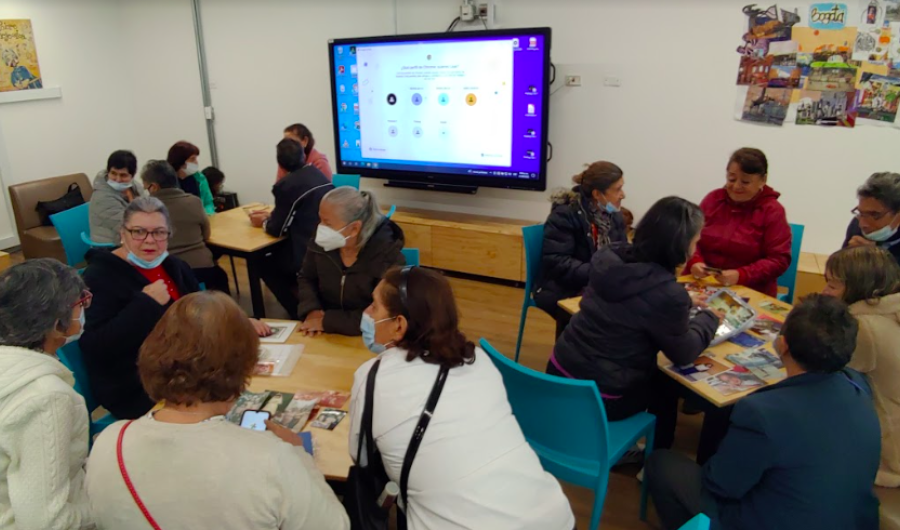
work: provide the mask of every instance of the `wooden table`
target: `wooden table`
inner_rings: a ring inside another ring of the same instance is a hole
[[[11,258],[9,254],[5,252],[0,251],[0,271],[4,270],[12,265]]]
[[[661,351],[657,358],[657,364],[660,370],[686,387],[710,402],[719,407],[731,405],[756,390],[754,389],[726,396],[721,394],[704,381],[693,382],[667,369],[673,364]],[[787,312],[781,314],[765,311],[760,307],[760,303],[767,300],[789,310],[792,306],[740,285],[729,288],[743,298],[749,298],[749,304],[761,314],[783,322],[786,316]],[[726,366],[730,369],[735,365],[726,359],[727,355],[740,353],[748,348],[726,341],[706,350],[703,354]],[[576,314],[579,310],[581,297],[577,297],[559,301],[558,305],[571,314]],[[783,380],[786,375],[782,368],[776,378],[764,379],[768,385]],[[691,277],[680,277],[678,282],[685,283],[696,281]],[[764,347],[771,352],[775,353],[771,342],[767,342]],[[717,286],[718,284],[710,279],[706,279],[704,283]]]
[[[288,340],[286,344],[304,344],[304,350],[290,376],[284,377],[257,376],[252,378],[248,390],[255,392],[270,390],[292,393],[302,390],[318,391],[333,390],[349,393],[353,383],[353,375],[360,365],[374,357],[364,345],[361,338],[336,335],[322,335],[316,338],[308,338],[296,331]],[[345,481],[351,464],[348,447],[350,419],[347,415],[333,431],[308,427],[304,429],[311,432],[314,440],[315,458],[318,467],[328,480]],[[343,409],[350,408],[348,400]]]
[[[268,234],[261,228],[254,228],[250,222],[248,211],[255,209],[261,209],[266,206],[259,203],[255,203],[242,207],[233,209],[210,216],[211,236],[206,245],[219,249],[223,254],[246,259],[252,307],[255,318],[265,318],[265,306],[262,291],[260,272],[261,262],[266,252],[276,245],[280,244],[286,239],[273,237]]]

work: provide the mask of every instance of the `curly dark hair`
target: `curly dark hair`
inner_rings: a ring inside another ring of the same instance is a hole
[[[413,266],[406,274],[407,303],[405,308],[400,295],[403,272],[401,268],[392,268],[384,276],[385,285],[381,292],[383,297],[381,301],[392,316],[402,315],[408,320],[408,327],[404,338],[399,341],[397,345],[408,350],[407,362],[419,358],[428,363],[443,365],[454,367],[473,363],[475,359],[475,345],[469,341],[459,329],[459,315],[451,286],[445,277],[438,272]]]
[[[138,368],[143,386],[153,400],[188,406],[198,403],[223,402],[238,398],[248,383],[259,357],[259,339],[247,317],[237,304],[227,295],[214,291],[201,291],[181,298],[167,311],[141,346],[138,361]]]
[[[836,298],[819,294],[810,294],[802,299],[788,315],[781,331],[792,357],[805,371],[819,373],[831,373],[843,369],[850,360],[855,349],[858,330],[858,323],[844,303]]]

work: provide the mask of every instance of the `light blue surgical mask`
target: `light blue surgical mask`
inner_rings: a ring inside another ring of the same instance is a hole
[[[864,234],[865,238],[871,241],[878,242],[884,242],[888,240],[895,235],[900,227],[893,227],[889,224],[868,234]]]
[[[613,214],[617,213],[621,210],[611,202],[607,202],[605,205],[605,208],[608,213]]]
[[[377,343],[375,337],[375,328],[376,324],[387,321],[396,319],[398,317],[391,317],[376,321],[368,313],[363,313],[360,325],[360,330],[362,334],[363,341],[367,348],[373,353],[377,355],[385,351],[392,342],[386,345],[384,344]]]
[[[65,344],[70,344],[70,343],[78,341],[81,337],[84,331],[85,323],[85,310],[82,308],[81,314],[77,320],[80,322],[80,328],[78,333],[67,337],[66,338]]]
[[[133,252],[129,251],[127,258],[134,265],[143,269],[153,269],[162,264],[169,254],[168,251],[164,251],[160,256],[151,261],[144,260],[136,256]]]
[[[122,192],[132,187],[132,183],[122,183],[110,180],[107,180],[107,184],[113,189],[119,192]]]

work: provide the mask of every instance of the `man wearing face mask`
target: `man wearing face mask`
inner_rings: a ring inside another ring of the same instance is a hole
[[[290,244],[279,247],[267,254],[262,266],[261,277],[293,320],[299,320],[298,315],[297,275],[300,270],[307,251],[307,246],[316,231],[319,206],[324,195],[335,188],[316,166],[307,165],[303,145],[293,139],[285,138],[278,142],[276,149],[277,171],[275,184],[271,190],[276,204],[272,211],[256,211],[250,213],[251,225],[261,228],[274,237],[289,237]]]
[[[93,193],[89,206],[90,235],[93,242],[119,244],[118,228],[125,208],[134,199],[145,195],[144,187],[135,178],[136,174],[137,162],[135,155],[131,151],[123,150],[116,150],[108,158],[106,169],[99,172],[95,178],[93,186]]]
[[[852,211],[854,218],[848,227],[843,247],[876,246],[887,250],[900,262],[900,204],[900,173],[880,172],[869,177],[863,186],[858,189],[858,206]]]

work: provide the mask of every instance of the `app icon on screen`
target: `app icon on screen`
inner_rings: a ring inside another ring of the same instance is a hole
[[[537,38],[535,37],[530,37],[529,40],[529,47],[532,48],[536,48],[537,46]]]
[[[337,53],[339,54],[343,54],[343,48],[342,46],[338,46],[337,49]]]
[[[350,55],[356,55],[356,46],[351,46],[350,45],[349,50]]]
[[[388,127],[388,131],[390,137],[396,137],[398,133],[398,130],[396,126],[392,125]]]
[[[468,93],[466,97],[466,101],[467,105],[472,106],[474,106],[477,102],[477,97],[472,93]]]
[[[387,103],[390,105],[395,105],[397,101],[396,95],[392,93],[387,95]]]
[[[527,93],[533,95],[533,94],[537,94],[537,90],[536,86],[532,85],[531,84],[528,88],[528,89]]]
[[[533,150],[527,150],[525,154],[525,158],[532,159],[533,159],[535,155]]]
[[[513,48],[519,48],[519,39],[517,38],[513,38],[512,40],[512,44]]]
[[[418,93],[414,93],[412,96],[412,103],[417,106],[421,104],[423,100],[422,96]]]
[[[535,137],[535,130],[533,129],[527,129],[526,132],[525,136],[528,137],[532,138]]]
[[[340,74],[344,74],[345,72],[345,67],[342,65],[341,64],[338,68],[338,73]]]
[[[340,86],[339,84],[339,92],[341,93],[345,93],[345,85],[341,84]]]
[[[535,113],[535,108],[534,104],[528,104],[527,107],[527,114],[532,115],[536,114]]]
[[[346,103],[341,103],[340,107],[341,111],[342,112],[346,112],[348,107]]]
[[[354,126],[356,130],[360,130],[360,121],[355,121]]]
[[[354,103],[353,105],[353,109],[355,114],[359,114],[359,103]]]
[[[440,105],[444,106],[448,105],[450,100],[449,96],[445,93],[441,93],[438,97],[438,101]]]
[[[360,148],[361,146],[361,141],[360,139],[356,139],[355,142],[355,146],[356,148]]]
[[[358,72],[358,66],[354,64],[350,66],[350,72],[353,77],[356,77]]]
[[[356,82],[352,85],[352,89],[354,94],[358,94],[359,92],[359,86]]]
[[[349,142],[346,140],[345,140],[342,145],[343,148],[349,148]]]

